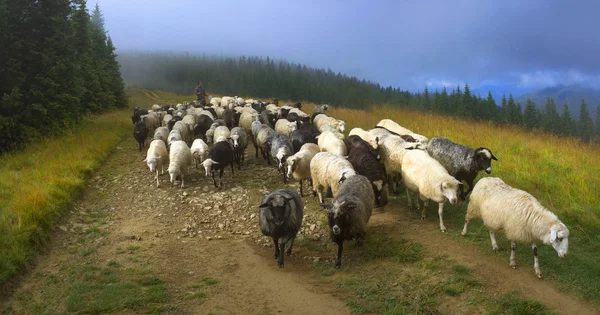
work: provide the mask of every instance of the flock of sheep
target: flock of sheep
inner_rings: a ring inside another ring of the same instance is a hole
[[[260,155],[267,164],[275,163],[285,184],[291,178],[299,182],[299,193],[286,188],[278,189],[265,196],[259,207],[259,226],[263,234],[273,238],[278,267],[284,267],[284,252],[291,256],[294,239],[301,226],[303,217],[303,182],[307,179],[327,214],[332,241],[338,244],[336,268],[340,268],[344,241],[355,239],[358,246],[362,243],[373,208],[387,205],[388,188],[397,193],[399,183],[405,185],[409,207],[419,209],[419,198],[424,202],[421,215],[424,220],[429,199],[438,203],[439,227],[444,233],[443,210],[445,202],[453,204],[471,194],[462,235],[466,234],[470,219],[480,218],[489,231],[493,249],[498,250],[494,232],[503,232],[511,242],[510,266],[516,269],[515,252],[517,241],[532,244],[536,277],[543,278],[538,261],[536,242],[552,245],[560,257],[567,256],[569,230],[554,214],[543,207],[532,195],[508,185],[498,178],[486,177],[473,184],[474,180],[481,170],[491,174],[491,161],[497,159],[489,148],[481,147],[476,149],[455,143],[446,138],[440,137],[430,139],[405,128],[390,119],[383,119],[371,130],[353,129],[345,136],[345,122],[326,115],[329,105],[317,105],[312,115],[303,112],[301,103],[279,106],[276,101],[268,105],[260,101],[227,96],[220,98],[211,98],[208,106],[186,102],[175,105],[153,105],[151,110],[133,109],[134,136],[142,151],[147,138],[152,138],[145,160],[159,187],[159,167],[163,171],[167,166],[172,186],[179,177],[182,189],[189,167],[203,165],[207,177],[212,176],[215,187],[223,187],[223,172],[229,165],[233,176],[235,163],[241,168],[249,141],[253,142],[256,158]],[[334,198],[328,202],[324,199],[329,195]]]

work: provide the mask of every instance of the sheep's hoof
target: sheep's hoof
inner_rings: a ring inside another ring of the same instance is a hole
[[[539,279],[543,279],[543,275],[540,271],[540,273],[536,273],[537,278]]]
[[[467,233],[463,231],[461,232],[461,236],[466,236]]]
[[[425,220],[425,216],[421,216],[421,220]]]
[[[441,232],[445,232],[443,233],[447,232],[447,230],[444,226],[444,228],[440,228]]]
[[[492,248],[494,252],[498,252],[499,250],[499,248],[498,247],[494,247]]]
[[[278,267],[281,268],[285,267],[284,266],[284,264],[282,263],[278,263]]]
[[[340,269],[341,267],[341,262],[337,262],[335,265],[335,269]]]
[[[512,263],[514,264],[510,264],[510,267],[513,269],[517,269],[517,267],[516,263]]]
[[[286,252],[287,256],[291,256],[292,253],[291,249],[288,249]]]

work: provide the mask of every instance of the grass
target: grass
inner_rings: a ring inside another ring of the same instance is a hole
[[[519,293],[516,291],[511,291],[495,299],[495,307],[489,310],[488,309],[488,314],[517,314],[521,315],[546,314],[552,314],[547,307],[540,303],[539,302],[521,298]]]

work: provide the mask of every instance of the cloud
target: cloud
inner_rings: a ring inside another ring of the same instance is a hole
[[[572,85],[576,84],[594,88],[600,88],[600,74],[587,74],[574,69],[570,69],[566,71],[558,71],[542,70],[520,74],[519,77],[518,87],[531,88],[537,89],[550,86],[565,85]]]

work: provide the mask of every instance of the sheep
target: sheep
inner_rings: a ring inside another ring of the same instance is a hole
[[[341,156],[345,156],[347,153],[346,146],[343,140],[339,139],[332,131],[326,131],[317,136],[319,148],[320,148],[321,152],[329,152],[336,155]]]
[[[314,117],[313,122],[318,129],[321,130],[321,126],[328,125],[343,133],[345,129],[345,122],[341,120],[338,120],[332,117],[330,117],[324,114],[319,114]]]
[[[295,238],[302,225],[304,204],[300,196],[295,192],[289,189],[278,189],[273,191],[264,197],[259,206],[259,226],[263,235],[272,237],[275,249],[274,256],[278,261],[277,263],[279,268],[284,268],[284,251],[289,256],[291,255]],[[291,243],[286,252],[285,250],[287,242]]]
[[[258,119],[259,114],[253,113],[242,113],[239,120],[239,127],[243,128],[246,132],[247,133],[251,133],[252,131],[251,126],[253,121],[259,120]]]
[[[139,121],[135,123],[134,128],[133,135],[137,142],[138,142],[139,150],[141,152],[145,145],[145,141],[147,137],[147,132],[146,125],[143,121]]]
[[[196,169],[198,169],[198,163],[202,163],[205,160],[208,153],[209,149],[208,145],[201,139],[195,139],[191,147],[191,153],[194,159]]]
[[[198,137],[206,141],[209,141],[206,137],[206,133],[210,128],[214,121],[210,116],[206,115],[199,115],[196,119],[194,130],[195,137]]]
[[[155,130],[153,139],[156,140],[162,140],[165,144],[166,146],[168,143],[168,139],[169,131],[167,127],[160,127]]]
[[[418,134],[415,133],[408,129],[401,126],[392,120],[390,119],[383,119],[376,125],[379,126],[384,127],[389,130],[401,135],[409,135],[418,140],[419,142],[423,143],[427,143],[428,139],[428,138],[422,135]]]
[[[263,124],[264,127],[258,130],[258,133],[256,137],[256,141],[257,145],[260,150],[264,160],[266,160],[268,165],[271,165],[270,154],[270,142],[272,138],[276,135],[275,131],[269,127]]]
[[[380,126],[375,126],[374,128],[368,131],[371,134],[375,136],[380,137],[386,135],[394,135],[402,138],[404,141],[409,142],[420,142],[412,136],[407,134],[408,135],[401,135],[395,132],[391,131],[384,127]],[[421,146],[422,149],[425,146]]]
[[[270,144],[270,154],[277,164],[278,169],[283,175],[283,180],[285,185],[287,183],[287,179],[284,167],[286,160],[289,156],[293,155],[293,151],[289,139],[286,135],[281,134],[277,134],[272,137]]]
[[[225,109],[223,113],[222,119],[226,122],[226,126],[230,129],[234,127],[236,127],[239,122],[239,121],[241,114],[232,110],[228,109]]]
[[[362,139],[369,143],[374,149],[378,149],[378,137],[367,131],[361,128],[354,128],[349,132],[349,136],[355,135],[360,137]]]
[[[270,112],[274,113],[278,112],[279,108],[277,105],[273,104],[268,104],[265,109],[270,111]]]
[[[320,133],[323,133],[327,131],[332,132],[338,139],[343,140],[345,139],[345,136],[336,129],[328,125],[323,125],[319,130]]]
[[[211,144],[213,143],[215,130],[216,128],[221,126],[225,126],[225,122],[221,119],[218,119],[214,121],[210,127],[206,132],[205,136],[207,141],[207,144]]]
[[[421,215],[421,219],[425,218],[428,200],[432,200],[438,203],[439,224],[441,232],[447,232],[443,222],[443,207],[446,200],[452,205],[456,203],[462,183],[450,176],[446,170],[441,164],[431,157],[424,150],[408,150],[402,159],[401,174],[403,182],[406,187],[407,197],[410,208],[412,205],[410,191],[418,193],[420,198],[425,202]],[[416,198],[416,208],[419,209],[419,202]]]
[[[407,151],[414,148],[418,149],[422,148],[420,143],[411,143],[404,141],[401,137],[390,134],[383,134],[379,139],[378,145],[380,155],[380,159],[384,166],[387,174],[390,178],[390,186],[395,193],[398,193],[397,186],[393,179],[401,174],[402,160]],[[372,129],[368,132],[374,131]]]
[[[147,164],[151,172],[156,171],[156,179],[157,187],[159,187],[158,168],[160,165],[161,169],[161,175],[164,171],[164,165],[169,165],[169,155],[165,142],[159,139],[154,139],[150,144],[145,161]]]
[[[259,116],[259,121],[264,124],[268,125],[269,127],[274,128],[277,121],[275,114],[269,110],[265,110],[261,112]]]
[[[462,235],[466,235],[468,223],[474,218],[481,218],[484,225],[489,231],[493,251],[498,251],[495,233],[502,231],[511,242],[510,266],[516,269],[516,242],[531,243],[534,259],[534,269],[537,277],[541,279],[543,275],[539,267],[536,242],[539,241],[554,248],[560,258],[566,257],[568,253],[568,243],[569,229],[557,217],[554,213],[546,209],[530,194],[522,190],[514,188],[503,182],[500,178],[486,177],[477,182],[471,194]]]
[[[297,127],[297,123],[295,122],[291,122],[286,119],[278,119],[275,125],[275,129],[276,133],[281,134],[282,134],[289,137],[289,136]]]
[[[344,140],[347,150],[349,155],[352,151],[354,149],[362,150],[370,154],[374,158],[378,161],[380,161],[380,155],[378,151],[371,146],[371,144],[364,140],[360,137],[356,135],[352,135]],[[374,138],[377,144],[379,140],[378,137]]]
[[[258,121],[254,121],[251,125],[251,129],[252,131],[250,134],[256,153],[256,158],[258,158],[258,153],[259,147],[257,143],[257,136],[260,130],[261,129],[266,128],[270,128],[265,124],[263,124]]]
[[[162,122],[162,126],[167,126],[170,120],[171,121],[173,118],[173,116],[169,114],[167,114],[163,117]]]
[[[186,143],[190,142],[190,131],[187,125],[182,121],[179,121],[175,123],[172,129],[173,130],[179,130],[181,134],[182,138],[182,140],[186,142]]]
[[[329,105],[327,104],[322,104],[320,105],[315,105],[315,112],[318,113],[323,113],[329,110]]]
[[[231,138],[233,142],[234,161],[238,163],[238,168],[241,169],[241,164],[244,160],[244,153],[248,145],[247,133],[241,127],[236,127],[231,130]]]
[[[134,108],[132,117],[132,122],[134,125],[138,122],[142,120],[141,116],[146,115],[148,114],[148,110],[144,109],[140,109],[136,107],[137,108]]]
[[[189,167],[192,163],[193,160],[192,156],[191,151],[187,145],[184,141],[175,141],[171,143],[169,158],[169,165],[168,170],[170,177],[171,184],[174,185],[175,180],[178,175],[181,176],[181,188],[184,188],[184,178],[187,173]]]
[[[339,189],[339,185],[345,180],[350,177],[356,175],[356,173],[350,162],[345,159],[344,158],[328,152],[318,152],[313,158],[310,163],[310,172],[313,184],[313,195],[318,194],[319,202],[323,203],[323,190],[330,187],[334,196]]]
[[[196,119],[194,115],[187,115],[183,117],[182,121],[188,128],[189,134],[192,135],[194,130]]]
[[[348,155],[348,160],[355,170],[357,174],[362,175],[368,178],[371,184],[374,195],[374,202],[377,207],[384,207],[387,203],[387,190],[385,186],[386,175],[383,165],[379,162],[377,152],[367,143],[356,136],[350,136],[353,137],[357,137],[359,140],[365,142],[360,145],[354,146]]]
[[[301,124],[298,128],[291,133],[290,138],[292,144],[293,152],[296,153],[300,150],[303,145],[309,143],[318,144],[317,138],[320,133],[312,124]]]
[[[341,266],[343,247],[343,242],[355,239],[356,246],[361,246],[366,233],[367,225],[374,207],[374,196],[370,181],[365,177],[361,175],[356,175],[345,180],[341,185],[337,194],[331,203],[322,203],[321,206],[327,210],[328,224],[330,228],[330,239],[338,245],[338,253],[335,268],[339,269]]]
[[[230,129],[225,126],[219,126],[215,128],[213,138],[215,143],[222,141],[228,141],[229,138],[230,140]]]
[[[310,163],[314,156],[319,152],[319,148],[316,144],[310,143],[305,143],[298,152],[291,156],[286,159],[287,173],[288,178],[293,178],[299,182],[300,190],[300,195],[303,196],[303,180],[309,179],[312,187],[312,183],[310,169]]]
[[[171,144],[176,141],[182,141],[183,139],[183,138],[180,131],[178,130],[172,130],[169,134],[167,140],[167,145],[169,149],[171,145]]]
[[[214,144],[213,148],[209,152],[209,157],[202,163],[205,169],[205,175],[208,177],[210,173],[212,176],[214,186],[222,188],[223,186],[223,180],[222,180],[224,169],[228,166],[226,165],[231,165],[232,175],[234,174],[233,157],[233,149],[229,142],[221,141]],[[219,186],[215,179],[215,171],[219,170]]]
[[[447,138],[439,137],[430,139],[426,147],[427,152],[435,159],[443,165],[451,176],[455,177],[459,181],[466,181],[469,186],[468,190],[461,193],[461,199],[465,200],[466,196],[473,190],[473,181],[477,176],[478,172],[484,170],[487,174],[491,174],[491,160],[497,160],[490,149],[483,147],[475,149],[462,145],[453,142]]]
[[[170,132],[172,130],[176,122],[181,121],[182,119],[182,117],[178,116],[174,116],[167,124],[167,126]]]
[[[211,104],[216,107],[221,106],[221,101],[222,99],[217,97],[213,97],[210,101],[210,105]]]
[[[149,113],[146,115],[141,116],[141,119],[144,121],[149,134],[153,134],[156,128],[160,126],[160,122],[157,114],[153,113]]]

